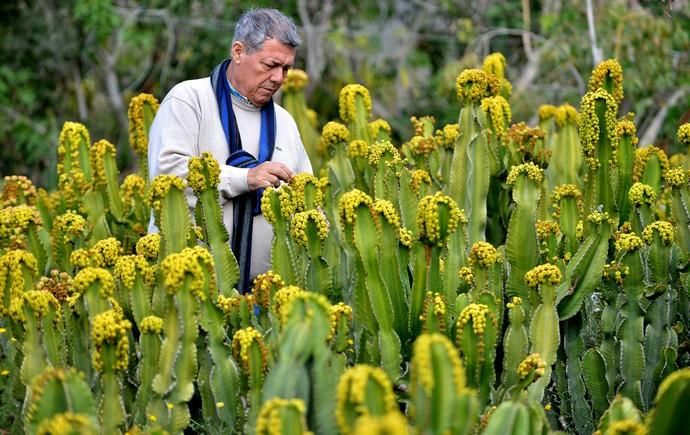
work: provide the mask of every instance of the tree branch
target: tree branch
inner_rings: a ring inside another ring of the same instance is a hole
[[[645,130],[639,141],[640,146],[645,147],[654,143],[656,139],[670,108],[676,105],[681,98],[683,98],[686,93],[690,92],[690,86],[685,86],[676,89],[660,106],[654,117]]]
[[[586,0],[586,7],[588,26],[590,42],[592,53],[594,66],[598,65],[603,59],[603,56],[601,48],[597,46],[596,37],[596,33],[592,0]]]

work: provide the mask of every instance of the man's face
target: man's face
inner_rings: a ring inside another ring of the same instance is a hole
[[[247,54],[245,45],[240,42],[235,42],[232,47],[231,54],[233,59],[231,70],[228,74],[232,84],[256,106],[262,106],[267,103],[276,91],[280,88],[287,73],[294,63],[296,49],[288,46],[274,39],[266,39],[259,50]]]

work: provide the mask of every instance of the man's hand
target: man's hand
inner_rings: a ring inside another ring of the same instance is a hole
[[[250,191],[255,191],[261,188],[272,187],[270,186],[276,187],[280,186],[281,181],[288,182],[290,181],[294,174],[288,167],[281,163],[268,161],[261,164],[253,168],[249,169],[247,176],[247,183]]]

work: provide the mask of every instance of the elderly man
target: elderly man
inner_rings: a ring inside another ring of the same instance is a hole
[[[241,277],[237,288],[242,292],[247,292],[252,278],[270,268],[272,229],[260,212],[259,201],[264,188],[288,182],[296,172],[313,172],[294,120],[288,112],[274,102],[272,97],[280,87],[294,61],[296,49],[301,41],[293,21],[275,9],[255,9],[247,12],[237,22],[229,58],[215,67],[210,77],[178,83],[165,97],[151,127],[149,141],[149,165],[151,178],[161,174],[171,174],[186,178],[190,158],[209,151],[221,164],[219,193],[224,215],[224,222],[230,234],[232,249],[239,263]],[[188,201],[191,209],[195,204],[195,198],[188,191]]]

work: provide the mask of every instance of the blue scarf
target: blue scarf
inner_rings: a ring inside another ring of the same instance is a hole
[[[229,166],[244,168],[253,168],[266,161],[271,159],[275,146],[276,130],[275,107],[272,99],[261,108],[261,124],[259,154],[258,159],[248,152],[242,149],[242,145],[238,127],[232,104],[232,94],[238,92],[229,85],[226,73],[231,60],[227,59],[214,68],[210,78],[217,99],[220,117],[227,141],[230,154],[226,162]],[[253,226],[253,217],[261,213],[260,208],[260,201],[264,188],[257,191],[244,194],[233,199],[233,228],[231,242],[231,248],[238,262],[240,274],[238,289],[243,294],[249,291],[250,285],[250,270]]]

